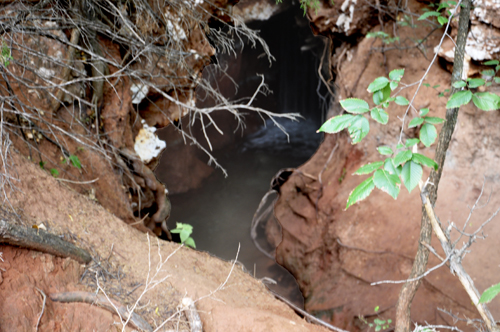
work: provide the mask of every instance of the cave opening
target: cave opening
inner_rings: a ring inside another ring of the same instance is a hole
[[[252,95],[261,81],[259,73],[263,75],[271,93],[260,95],[255,99],[254,105],[276,113],[300,113],[303,118],[298,122],[279,120],[286,129],[288,137],[268,119],[264,120],[256,114],[246,114],[246,129],[234,131],[238,124],[231,115],[223,112],[215,113],[214,118],[225,135],[221,135],[213,128],[206,128],[214,149],[212,154],[227,171],[227,178],[219,171],[207,166],[207,157],[195,146],[185,145],[181,135],[172,128],[167,127],[159,133],[160,138],[167,142],[167,150],[162,156],[156,172],[157,176],[167,186],[172,206],[172,212],[168,222],[169,228],[175,228],[177,222],[186,223],[194,226],[193,235],[197,248],[227,260],[234,259],[239,245],[241,246],[238,259],[252,275],[258,278],[269,277],[277,281],[278,285],[271,285],[272,289],[303,307],[303,299],[294,278],[286,270],[264,255],[255,247],[250,236],[250,224],[261,199],[267,192],[274,175],[281,169],[299,166],[308,160],[316,150],[322,139],[322,135],[315,132],[325,119],[330,100],[328,91],[318,74],[318,68],[327,67],[320,62],[329,48],[324,39],[314,36],[309,27],[309,23],[299,6],[292,6],[267,20],[248,23],[251,28],[259,31],[260,36],[265,40],[276,60],[270,66],[261,46],[253,47],[236,43],[237,57],[219,53],[216,60],[231,78],[220,74],[212,67],[205,68],[204,75],[209,75],[215,86],[228,98],[234,100]],[[200,92],[197,99],[197,106],[210,105],[210,100]],[[203,141],[203,131],[195,125],[192,130]],[[264,227],[259,233],[265,243],[266,232]],[[231,79],[238,83],[236,88]]]

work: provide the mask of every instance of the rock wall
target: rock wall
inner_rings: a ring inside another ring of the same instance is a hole
[[[400,132],[404,107],[395,106],[389,109],[390,120],[386,127],[370,121],[371,132],[359,145],[351,145],[346,133],[328,135],[315,155],[295,172],[280,189],[281,196],[275,206],[275,214],[282,227],[283,239],[276,252],[277,260],[295,276],[304,295],[306,309],[339,327],[349,330],[367,330],[375,318],[394,320],[396,303],[401,284],[370,285],[374,282],[385,280],[404,280],[409,275],[418,243],[421,214],[420,199],[416,190],[410,194],[403,187],[397,201],[381,191],[375,190],[368,199],[345,210],[348,195],[365,177],[352,175],[359,166],[382,159],[375,148],[382,145],[395,145]],[[332,71],[336,73],[337,100],[354,97],[372,101],[365,88],[378,76],[386,76],[391,69],[406,68],[403,83],[408,84],[419,80],[429,65],[444,29],[415,19],[418,28],[402,27],[389,20],[394,5],[346,1],[333,5],[324,3],[318,12],[309,11],[313,31],[338,38],[331,55]],[[453,222],[460,227],[465,224],[469,211],[468,206],[472,206],[480,193],[484,181],[486,195],[494,193],[484,209],[476,210],[465,229],[476,229],[500,204],[498,171],[500,134],[494,125],[500,116],[498,112],[483,112],[469,105],[461,109],[439,188],[436,210],[443,223]],[[458,325],[462,329],[472,329],[463,322],[455,320],[438,308],[472,319],[478,315],[460,284],[447,268],[442,268],[425,277],[412,305],[412,319],[420,324]],[[496,245],[500,230],[498,220],[486,227],[487,239],[474,244],[472,252],[466,256],[464,263],[480,292],[499,281],[500,248]],[[446,98],[438,95],[450,86],[449,60],[440,52],[441,57],[431,66],[427,82],[440,88],[423,87],[413,103],[416,109],[429,107],[433,116],[444,117]],[[397,31],[401,43],[385,45],[379,40],[359,37],[355,42],[348,36],[381,30],[380,26],[374,25],[380,18],[384,23],[385,31],[392,36]],[[470,52],[469,67],[484,69],[478,61],[497,57],[497,39],[484,58],[477,58]],[[485,14],[490,12],[477,4],[469,40],[474,36],[474,28],[483,24],[476,16],[482,12],[492,23],[494,18]],[[425,3],[409,1],[406,13],[422,13]],[[420,152],[430,157],[434,154],[435,144],[429,148],[419,145]],[[403,138],[418,137],[418,129],[404,129]],[[490,304],[494,317],[500,316],[500,300]],[[401,94],[411,100],[415,87],[402,90]],[[440,264],[439,260],[431,254],[428,267]],[[489,37],[499,32],[493,23],[489,26]],[[363,6],[373,8],[380,6],[380,12],[363,10]],[[330,113],[339,114],[340,108],[336,103]],[[468,75],[479,76],[479,70],[469,70]],[[442,254],[437,240],[433,239],[432,244]],[[483,196],[480,205],[488,202],[488,197]],[[419,46],[414,41],[427,37]],[[343,20],[347,16],[350,20],[347,26]],[[373,312],[376,306],[381,307],[378,313]],[[398,22],[405,17],[400,12]]]

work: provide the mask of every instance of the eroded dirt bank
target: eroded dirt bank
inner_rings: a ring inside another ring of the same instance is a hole
[[[416,190],[409,194],[403,186],[397,202],[378,189],[366,200],[344,211],[348,195],[365,177],[351,175],[358,168],[366,163],[382,160],[375,148],[382,145],[396,145],[401,123],[399,119],[404,113],[405,107],[395,106],[389,110],[390,121],[386,127],[370,121],[371,132],[362,143],[353,146],[345,133],[326,136],[323,144],[311,160],[298,169],[281,188],[281,196],[275,207],[275,214],[283,228],[283,239],[277,250],[277,260],[295,275],[304,294],[306,309],[342,328],[350,330],[367,329],[368,325],[358,318],[363,315],[369,323],[375,318],[394,319],[396,303],[401,284],[389,284],[370,286],[372,282],[384,280],[403,280],[409,275],[418,243],[421,213],[421,202]],[[418,47],[410,41],[409,48],[398,50],[391,44],[381,53],[382,42],[361,37],[367,32],[380,30],[374,8],[366,3],[354,2],[352,9],[337,1],[334,6],[323,4],[319,12],[309,11],[314,31],[331,36],[336,47],[331,58],[332,70],[336,72],[336,85],[339,100],[354,97],[372,101],[365,88],[378,76],[386,76],[391,69],[405,68],[404,83],[409,84],[420,79],[430,62],[443,31],[440,27]],[[485,181],[485,194],[479,204],[486,203],[491,192],[489,204],[474,213],[466,229],[474,230],[500,206],[499,157],[498,151],[500,135],[495,124],[500,120],[499,112],[483,112],[470,105],[461,109],[456,130],[448,153],[438,196],[436,211],[446,226],[450,221],[462,227]],[[457,321],[440,309],[465,317],[474,318],[478,316],[464,290],[447,268],[443,268],[425,277],[412,305],[412,319],[421,324],[457,325],[461,328],[468,329],[466,322]],[[496,219],[484,229],[488,237],[473,245],[473,251],[466,256],[464,263],[480,292],[499,281],[500,248],[497,244],[500,233],[500,222]],[[417,109],[429,107],[433,116],[444,117],[446,98],[437,95],[450,85],[449,59],[444,56],[448,48],[431,68],[427,82],[440,88],[423,87],[414,104]],[[386,20],[386,32],[392,35],[397,30],[402,42],[422,39],[430,33],[433,27],[418,20],[416,29],[397,27]],[[480,45],[487,53],[486,57],[478,58],[471,41],[466,49],[471,58],[468,77],[480,77],[478,66],[483,60],[499,57],[494,48]],[[477,2],[472,30],[482,28],[485,22],[491,23],[487,16],[478,14],[496,11],[490,4]],[[426,4],[410,1],[408,12],[421,13]],[[347,25],[338,25],[339,16],[346,15],[353,11],[354,19]],[[489,307],[497,318],[500,314],[500,300],[496,299]],[[429,157],[433,157],[435,145],[428,149],[419,144],[419,150]],[[418,137],[418,130],[405,130],[403,138]],[[413,96],[414,88],[409,88],[400,94],[409,99]],[[430,255],[429,267],[439,264],[439,259]],[[493,23],[490,27],[493,36],[499,27]],[[431,244],[436,248],[441,248],[435,238]],[[382,8],[390,12],[390,5],[382,4]],[[375,315],[374,309],[380,305],[379,315]]]
[[[149,267],[147,235],[127,225],[92,200],[77,193],[41,170],[23,157],[13,153],[13,163],[22,181],[17,184],[19,190],[9,195],[9,202],[23,218],[27,226],[44,224],[50,232],[58,234],[91,252],[95,260],[87,266],[81,266],[74,261],[32,251],[0,245],[2,253],[0,288],[0,330],[5,331],[31,330],[36,326],[42,307],[42,296],[37,287],[48,296],[52,293],[78,290],[96,292],[95,274],[99,276],[99,283],[109,296],[125,305],[133,305],[143,291],[147,281]],[[167,279],[143,296],[136,311],[155,327],[174,313],[185,295],[198,300],[197,305],[204,327],[204,331],[325,331],[317,326],[309,324],[299,317],[286,305],[274,299],[261,282],[244,273],[237,264],[231,274],[232,265],[204,253],[184,248],[172,253],[180,247],[176,244],[160,241],[158,246],[155,238],[151,238],[151,277],[155,273],[160,253],[164,260],[172,254],[155,280],[159,280],[168,275]],[[121,328],[117,317],[101,308],[85,304],[67,304],[54,302],[47,298],[44,313],[39,324],[39,331],[114,331]],[[175,319],[161,330],[176,329],[179,320]],[[186,319],[181,317],[178,329],[187,330]],[[227,282],[223,288],[219,287],[227,278]]]

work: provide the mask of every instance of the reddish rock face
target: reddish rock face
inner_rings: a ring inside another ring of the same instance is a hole
[[[396,304],[401,284],[369,285],[380,280],[404,280],[409,275],[418,244],[421,213],[421,202],[416,189],[409,194],[403,186],[397,201],[377,189],[365,200],[345,210],[347,199],[350,193],[365,177],[352,175],[361,165],[384,159],[375,148],[382,145],[396,145],[401,129],[401,120],[407,108],[396,106],[389,108],[390,121],[386,127],[370,121],[370,133],[359,145],[352,145],[346,134],[326,135],[325,140],[315,155],[295,172],[281,188],[281,196],[275,206],[275,214],[282,227],[283,239],[277,249],[277,260],[296,277],[304,295],[306,309],[339,327],[349,330],[367,330],[375,318],[394,320]],[[500,135],[493,123],[499,120],[498,112],[483,112],[469,105],[462,108],[447,158],[439,189],[436,210],[443,223],[452,222],[462,227],[469,212],[467,205],[471,206],[477,198],[485,175],[487,189],[497,192],[499,155],[496,151]],[[336,73],[337,100],[353,97],[364,99],[373,105],[365,88],[377,77],[387,75],[391,69],[405,68],[404,83],[409,84],[419,80],[425,71],[443,32],[439,30],[425,40],[423,48],[410,47],[399,51],[393,44],[385,45],[378,40],[364,38],[355,43],[341,43],[337,38],[331,57],[332,70]],[[412,320],[421,324],[456,325],[451,317],[436,308],[441,308],[470,317],[479,317],[459,282],[445,267],[425,277],[412,305]],[[466,256],[464,263],[480,292],[498,281],[498,269],[500,253],[496,239],[500,234],[500,228],[497,223],[488,225],[488,239],[473,246],[473,251]],[[324,4],[318,12],[309,11],[314,31],[328,35],[333,31],[343,40],[354,32],[378,31],[380,27],[370,28],[375,12],[363,11],[361,2],[355,3],[352,24],[342,32],[336,22],[345,9],[339,8],[350,2],[346,0],[333,6]],[[416,109],[429,107],[434,116],[444,117],[446,99],[438,94],[450,86],[450,74],[444,57],[433,65],[425,81],[439,87],[435,89],[423,87],[414,102]],[[475,230],[500,204],[500,196],[494,194],[485,211],[475,211],[476,222],[466,226]],[[423,39],[432,27],[419,21],[417,29],[397,27],[398,35],[403,43],[415,33]],[[420,14],[424,5],[411,0],[408,5],[412,12]],[[418,128],[403,130],[403,139],[418,137]],[[418,145],[419,152],[433,158],[435,145],[428,148]],[[479,64],[472,58],[469,75],[477,75]],[[404,89],[400,94],[411,100],[416,89]],[[499,301],[489,306],[495,316],[500,315]],[[431,254],[429,268],[441,262]],[[434,238],[432,245],[440,251],[439,242]],[[339,115],[338,103],[330,113]],[[472,329],[458,321],[459,328]],[[386,32],[392,36],[392,22]],[[406,124],[416,115],[410,112]],[[380,306],[380,310],[376,315],[373,309]],[[499,31],[493,27],[492,36]],[[488,200],[484,197],[480,201],[484,203]],[[495,257],[493,263],[487,257]]]

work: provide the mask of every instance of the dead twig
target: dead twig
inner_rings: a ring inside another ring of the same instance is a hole
[[[135,313],[129,313],[126,307],[110,299],[103,295],[98,295],[88,292],[64,292],[60,293],[53,293],[49,295],[52,301],[67,303],[81,302],[99,306],[115,314],[119,314],[122,317],[127,317],[128,320],[135,328],[147,331],[153,331],[152,327],[140,316]]]
[[[38,331],[39,325],[45,309],[46,301],[46,296],[44,292],[40,289],[36,287],[34,288],[41,294],[43,299],[42,308],[40,315],[37,322],[35,331]]]

